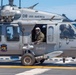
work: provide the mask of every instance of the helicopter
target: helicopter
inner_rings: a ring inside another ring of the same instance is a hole
[[[21,5],[21,0],[19,0],[19,7],[13,4],[14,0],[10,0],[8,1],[9,3],[5,5],[3,5],[3,0],[1,0],[0,15],[0,56],[4,56],[15,57],[13,56],[21,57],[21,59],[20,59],[22,64],[27,66],[32,65],[34,65],[36,63],[42,63],[49,58],[56,57],[56,56],[60,56],[64,58],[67,57],[76,57],[76,53],[75,55],[76,49],[76,44],[75,46],[76,40],[76,31],[75,26],[76,28],[76,23],[74,22],[72,22],[64,16],[57,14],[44,12],[36,10],[34,10],[34,8],[38,3],[32,6],[26,8],[22,8]],[[35,28],[38,27],[39,27],[44,34],[45,39],[44,40],[44,41],[39,44],[34,44],[35,40]]]

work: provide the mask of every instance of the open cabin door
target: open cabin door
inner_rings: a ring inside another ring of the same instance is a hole
[[[36,36],[36,27],[39,27],[41,32],[44,34],[44,40],[38,44],[34,44],[34,48],[35,46],[34,51],[36,55],[44,55],[46,52],[46,47],[47,45],[46,40],[47,36],[46,38],[47,32],[47,25],[45,24],[36,24],[32,31],[32,42],[34,43],[36,41],[35,36],[36,38],[35,34]]]

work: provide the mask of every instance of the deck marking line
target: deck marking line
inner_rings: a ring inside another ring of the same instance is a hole
[[[27,71],[26,71],[15,75],[37,75],[38,73],[38,75],[50,70],[52,69],[34,69]]]
[[[76,70],[76,67],[68,67],[56,66],[0,66],[0,68],[23,68],[27,69],[31,68],[32,69],[36,68],[39,69],[37,68],[46,69],[58,69],[71,70]]]

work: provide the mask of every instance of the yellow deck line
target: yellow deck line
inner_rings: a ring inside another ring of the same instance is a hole
[[[60,67],[56,66],[0,66],[0,68],[23,68],[28,69],[33,68],[31,69],[36,68],[40,68],[44,69],[45,68],[54,69],[58,69],[71,70],[76,70],[76,67],[62,67],[58,66]]]

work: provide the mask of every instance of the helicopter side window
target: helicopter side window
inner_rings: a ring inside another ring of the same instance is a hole
[[[53,40],[54,36],[53,37],[54,33],[54,28],[51,26],[49,26],[48,29],[48,40],[47,38],[48,42],[53,42],[54,38]]]
[[[19,27],[15,27],[13,26],[9,27],[10,26],[7,27],[6,28],[6,33],[7,39],[6,37],[7,41],[19,41]]]
[[[62,39],[67,38],[71,39],[75,39],[75,35],[74,31],[70,25],[69,25],[64,24],[60,25],[60,38]]]
[[[36,29],[35,31],[36,27],[39,27],[41,31],[44,35],[44,39],[43,42],[46,42],[46,33],[47,25],[45,24],[36,24],[33,30],[32,31],[32,42],[35,42],[36,41],[35,37],[36,39],[35,34],[36,36]]]
[[[1,25],[0,28],[0,41],[1,41],[2,29]]]

